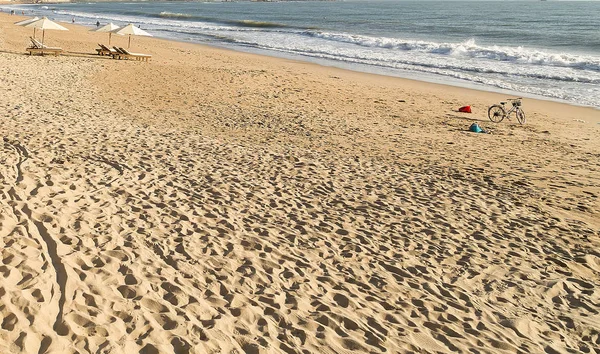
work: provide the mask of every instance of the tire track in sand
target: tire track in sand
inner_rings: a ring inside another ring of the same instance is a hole
[[[14,186],[10,189],[8,194],[12,202],[13,215],[17,216],[15,202],[22,201],[24,204],[21,210],[28,220],[24,220],[28,225],[29,220],[36,229],[43,243],[38,241],[49,257],[56,274],[56,281],[60,295],[57,303],[58,311],[53,327],[57,334],[62,335],[66,335],[69,331],[63,321],[63,309],[66,298],[66,293],[67,275],[65,267],[57,253],[57,244],[41,221],[34,219],[32,211],[24,201],[27,198],[20,198],[15,187],[23,180],[22,165],[25,161],[31,158],[27,148],[18,142],[12,142],[4,138],[5,143],[13,148],[18,156],[14,168],[16,172]],[[30,237],[35,238],[28,226],[27,231]],[[53,291],[53,299],[56,294]]]

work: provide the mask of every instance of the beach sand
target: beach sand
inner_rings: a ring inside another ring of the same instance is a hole
[[[508,120],[496,125],[487,120],[487,106],[505,99],[505,95],[361,73],[304,63],[152,38],[132,38],[132,51],[153,54],[150,63],[110,59],[93,55],[97,43],[107,43],[107,36],[65,23],[70,32],[47,31],[46,43],[71,52],[58,57],[24,56],[32,30],[11,25],[23,17],[0,14],[0,216],[0,353],[430,353],[441,352],[504,353],[599,353],[600,344],[600,110],[524,98],[527,125]],[[466,130],[475,121],[492,134],[474,134]],[[455,111],[462,105],[472,105],[472,115]],[[127,46],[127,37],[113,37],[113,44]]]

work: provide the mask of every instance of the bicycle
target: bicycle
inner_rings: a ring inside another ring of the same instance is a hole
[[[500,104],[495,104],[489,107],[488,112],[488,117],[492,122],[499,123],[505,118],[510,119],[509,115],[514,112],[517,120],[521,124],[525,124],[526,119],[525,114],[521,106],[521,102],[522,98],[520,96],[519,98],[509,99],[506,101],[511,101],[512,107],[507,112],[505,106],[506,102],[500,102]]]

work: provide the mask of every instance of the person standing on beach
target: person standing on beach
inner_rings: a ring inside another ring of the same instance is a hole
[[[100,26],[100,22],[98,20],[96,23],[97,28],[98,27]]]

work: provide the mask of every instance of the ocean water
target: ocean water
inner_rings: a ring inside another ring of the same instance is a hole
[[[531,97],[538,97],[600,108],[600,2],[551,1],[428,1],[351,0],[319,2],[308,1],[270,2],[86,2],[64,4],[0,6],[5,9],[25,10],[29,15],[44,15],[64,22],[75,18],[76,23],[95,27],[95,22],[123,24],[134,23],[157,37],[208,44],[276,56],[288,57],[356,70],[450,84]]]

